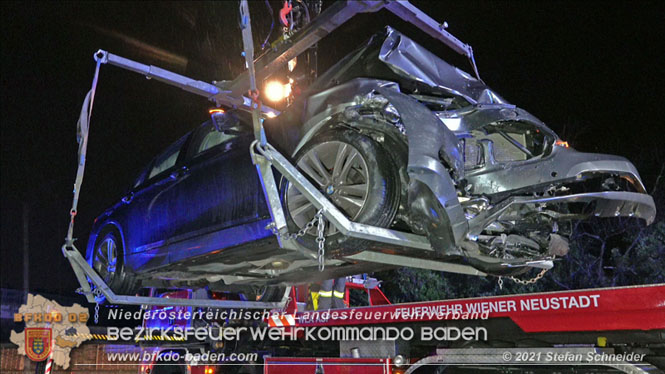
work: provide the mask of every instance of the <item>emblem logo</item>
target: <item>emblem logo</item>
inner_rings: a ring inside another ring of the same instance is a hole
[[[34,361],[42,361],[46,359],[51,352],[52,346],[52,330],[49,328],[25,328],[25,351],[27,356]]]

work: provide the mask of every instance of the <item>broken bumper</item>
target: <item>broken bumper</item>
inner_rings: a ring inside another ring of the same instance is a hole
[[[580,203],[595,203],[588,214],[598,217],[637,217],[645,220],[647,224],[651,224],[655,219],[656,211],[654,200],[651,196],[643,193],[615,191],[584,193],[561,196],[534,198],[519,196],[511,197],[496,205],[491,209],[482,213],[471,220],[469,234],[478,235],[491,222],[501,217],[507,211],[525,204],[557,204]]]

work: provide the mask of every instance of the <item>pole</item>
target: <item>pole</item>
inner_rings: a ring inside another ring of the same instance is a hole
[[[27,295],[29,288],[29,205],[24,202],[23,205],[22,219],[23,225],[23,289],[24,293]]]
[[[251,22],[248,3],[247,0],[241,0],[240,5],[240,25],[242,33],[243,47],[243,52],[249,77],[249,90],[248,95],[253,100],[252,105],[252,120],[255,139],[259,141],[261,145],[265,145],[266,141],[263,132],[262,125],[262,121],[260,117],[259,94],[257,88],[257,84],[255,76],[254,55],[254,49],[252,35]]]

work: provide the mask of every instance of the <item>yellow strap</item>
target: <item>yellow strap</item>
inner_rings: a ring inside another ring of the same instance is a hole
[[[319,296],[322,297],[332,297],[332,291],[319,291]]]
[[[339,298],[344,298],[345,294],[344,292],[334,291],[333,294],[334,297]]]

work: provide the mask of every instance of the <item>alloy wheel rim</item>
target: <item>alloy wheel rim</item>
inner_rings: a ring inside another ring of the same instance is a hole
[[[107,283],[111,281],[115,274],[117,263],[117,244],[114,238],[108,235],[98,246],[96,250],[96,256],[95,269]]]
[[[369,193],[369,174],[367,164],[358,150],[347,143],[336,141],[331,141],[318,144],[309,150],[297,163],[297,167],[312,180],[313,184],[338,208],[351,220],[357,218],[365,207]],[[315,217],[317,209],[290,183],[287,190],[286,204],[292,219],[300,229]],[[325,236],[330,236],[338,231],[335,227],[326,222]]]

